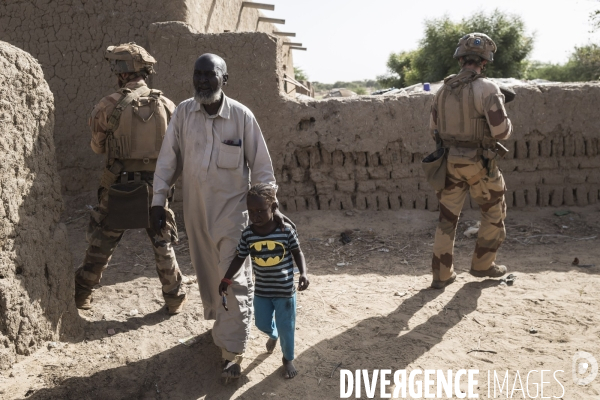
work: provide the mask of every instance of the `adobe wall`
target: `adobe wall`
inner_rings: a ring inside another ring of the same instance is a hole
[[[155,82],[156,87],[169,88],[169,97],[178,102],[190,97],[191,87],[188,71],[195,58],[197,48],[221,54],[228,63],[230,78],[226,93],[251,108],[263,130],[270,150],[280,187],[279,196],[284,208],[290,210],[319,209],[396,209],[400,208],[437,209],[438,203],[435,194],[424,179],[419,161],[435,147],[428,133],[428,117],[431,94],[422,94],[385,97],[378,96],[297,103],[281,95],[279,89],[282,73],[282,53],[280,40],[263,33],[205,35],[192,33],[185,25],[174,23],[162,23],[151,26],[149,41],[153,54],[164,60],[163,66],[171,72],[157,76]],[[600,161],[599,152],[600,122],[597,116],[600,93],[600,83],[584,83],[518,87],[516,100],[506,107],[515,127],[515,134],[505,144],[511,151],[501,164],[508,186],[507,202],[509,206],[584,205],[597,202],[600,188]],[[177,46],[171,45],[177,37]]]
[[[71,256],[68,247],[66,226],[59,222],[63,204],[60,191],[60,180],[57,173],[53,138],[54,116],[53,96],[44,78],[42,70],[34,58],[25,52],[4,42],[0,43],[0,163],[0,369],[9,368],[18,355],[27,355],[42,345],[45,341],[56,340],[63,335],[74,336],[79,329],[78,314],[73,301],[74,285]]]
[[[116,80],[103,57],[104,50],[110,45],[133,41],[143,46],[147,46],[148,28],[152,23],[162,21],[182,21],[198,32],[249,31],[259,30],[273,32],[273,25],[261,22],[257,25],[258,9],[241,8],[242,0],[108,0],[98,1],[76,0],[3,0],[0,4],[0,39],[25,50],[39,60],[51,89],[55,96],[56,114],[55,137],[59,172],[62,179],[63,191],[73,193],[97,188],[99,175],[104,163],[104,156],[96,155],[89,148],[90,134],[87,122],[92,108],[100,98],[113,92],[116,87]],[[157,56],[159,73],[169,75],[169,71],[162,67],[162,60]],[[196,49],[196,54],[200,55],[201,49]],[[189,69],[184,76],[191,75]]]

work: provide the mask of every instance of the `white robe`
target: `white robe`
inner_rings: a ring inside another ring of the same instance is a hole
[[[254,116],[248,108],[224,95],[223,103],[217,114],[210,117],[201,105],[192,98],[184,101],[177,106],[167,129],[155,170],[153,206],[165,204],[169,188],[183,172],[183,199],[185,227],[189,240],[191,260],[197,275],[206,320],[216,319],[212,332],[215,344],[231,353],[243,353],[248,338],[252,312],[253,290],[250,264],[248,259],[233,280],[234,284],[228,289],[228,312],[223,309],[218,287],[234,256],[241,233],[248,223],[246,197],[250,184],[265,183],[275,183],[271,160],[262,133]],[[241,140],[241,146],[233,146],[222,142],[229,141],[235,142]]]

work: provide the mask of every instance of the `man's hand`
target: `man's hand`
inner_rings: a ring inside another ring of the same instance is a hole
[[[284,224],[287,223],[292,226],[293,229],[296,230],[296,225],[287,217],[277,208],[274,212],[273,217],[279,228],[282,230],[284,229]]]
[[[309,281],[306,275],[301,275],[299,279],[298,290],[299,291],[303,291],[307,289],[309,285]]]
[[[162,228],[164,228],[166,224],[166,211],[164,207],[160,206],[152,206],[150,213],[150,219],[151,227],[155,233],[155,234],[160,236]]]
[[[229,285],[228,283],[224,282],[220,282],[219,287],[219,295],[227,294],[227,289]]]

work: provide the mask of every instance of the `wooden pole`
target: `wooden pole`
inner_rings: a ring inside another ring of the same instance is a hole
[[[277,24],[285,24],[285,20],[283,19],[271,18],[263,17],[259,17],[258,20],[258,22],[265,22]]]
[[[296,33],[286,32],[273,31],[272,34],[278,36],[295,37],[296,37]]]
[[[242,3],[242,7],[254,8],[256,9],[269,10],[273,11],[276,7],[274,5],[261,3],[256,3],[248,1],[243,1]]]
[[[294,46],[290,46],[290,49],[295,50],[300,50],[305,51],[308,49],[305,47],[300,47]]]
[[[283,45],[294,46],[300,46],[301,48],[302,44],[303,43],[291,42],[283,42]]]

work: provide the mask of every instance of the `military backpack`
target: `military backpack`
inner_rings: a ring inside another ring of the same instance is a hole
[[[170,117],[168,109],[160,99],[162,91],[151,89],[145,86],[133,90],[128,88],[119,89],[119,93],[123,94],[123,98],[119,101],[108,120],[106,147],[109,166],[116,159],[126,162],[130,160],[142,160],[145,164],[155,163],[158,156]]]

